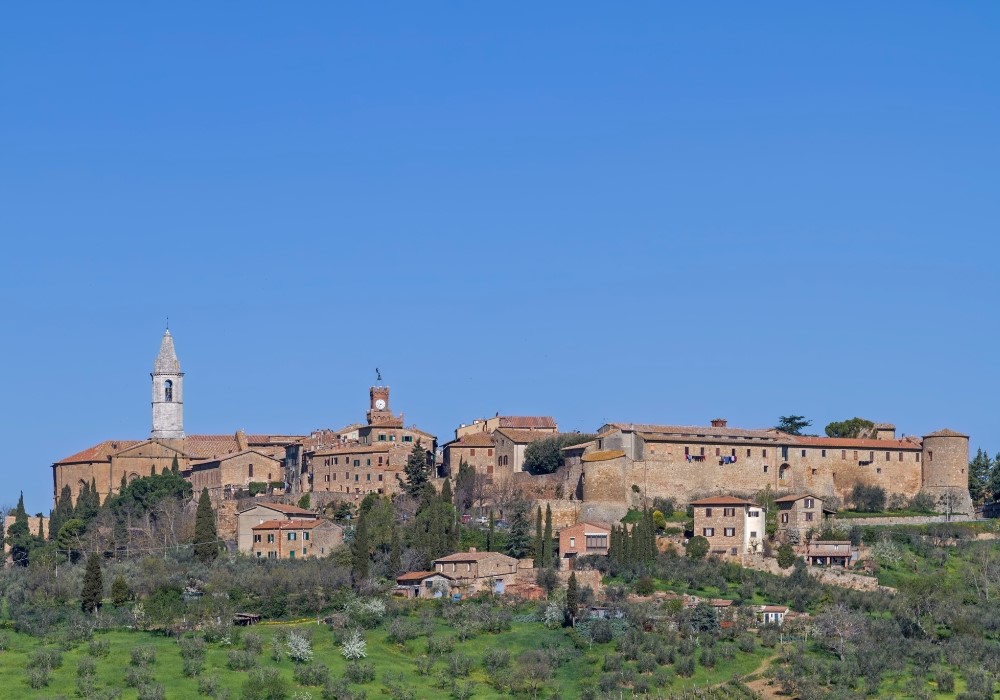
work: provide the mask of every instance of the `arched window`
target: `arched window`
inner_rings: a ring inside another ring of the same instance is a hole
[[[172,380],[166,380],[164,384],[164,396],[166,402],[172,402],[172,389],[173,387]]]

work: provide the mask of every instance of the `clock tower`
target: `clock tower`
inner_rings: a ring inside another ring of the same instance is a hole
[[[367,413],[368,425],[377,425],[389,427],[401,427],[402,423],[402,418],[394,416],[389,406],[389,387],[383,386],[374,386],[370,388],[370,408]]]

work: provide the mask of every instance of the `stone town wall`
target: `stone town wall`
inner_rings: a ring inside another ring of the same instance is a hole
[[[944,515],[913,516],[891,517],[851,518],[831,518],[831,522],[843,527],[858,526],[884,526],[919,525],[952,522],[974,522],[981,520],[973,515],[959,514],[950,516]]]

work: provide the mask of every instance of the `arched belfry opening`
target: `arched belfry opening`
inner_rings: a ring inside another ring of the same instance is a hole
[[[172,380],[167,379],[164,384],[164,398],[165,402],[173,402],[173,384]]]

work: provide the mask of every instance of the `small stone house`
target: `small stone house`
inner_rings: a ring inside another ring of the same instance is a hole
[[[469,595],[484,589],[500,594],[504,593],[507,585],[515,580],[518,568],[518,560],[503,554],[492,552],[479,552],[473,547],[467,552],[457,553],[434,560],[434,570],[439,573],[448,574],[454,581],[454,586],[464,589]]]
[[[698,500],[691,503],[694,513],[694,535],[706,538],[709,542],[709,551],[711,555],[740,558],[749,553],[756,553],[761,546],[765,535],[765,510],[753,502],[731,496],[715,496]]]
[[[787,532],[792,529],[804,532],[810,529],[821,529],[826,515],[836,512],[824,508],[823,498],[808,493],[798,495],[790,495],[774,499],[779,512],[778,521],[778,532]]]
[[[604,526],[586,522],[582,522],[575,525],[563,528],[559,533],[560,568],[573,568],[574,561],[578,556],[593,555],[608,555],[609,549],[610,528]]]
[[[763,605],[757,607],[755,611],[760,624],[766,625],[771,624],[781,626],[788,611],[787,606],[777,605]]]
[[[454,579],[449,575],[434,571],[416,571],[403,574],[396,578],[397,585],[393,592],[409,598],[439,598],[447,596]]]
[[[252,530],[253,534],[252,557],[271,559],[290,559],[327,556],[337,547],[343,543],[343,531],[341,527],[325,519],[292,519],[288,520],[272,520],[253,526]]]
[[[250,554],[253,550],[253,527],[270,520],[307,519],[319,519],[318,514],[296,506],[278,503],[258,503],[237,512],[237,539],[238,551]]]
[[[837,566],[846,568],[855,562],[858,556],[858,550],[853,547],[850,540],[817,540],[808,543],[804,556],[807,563],[814,566]]]

